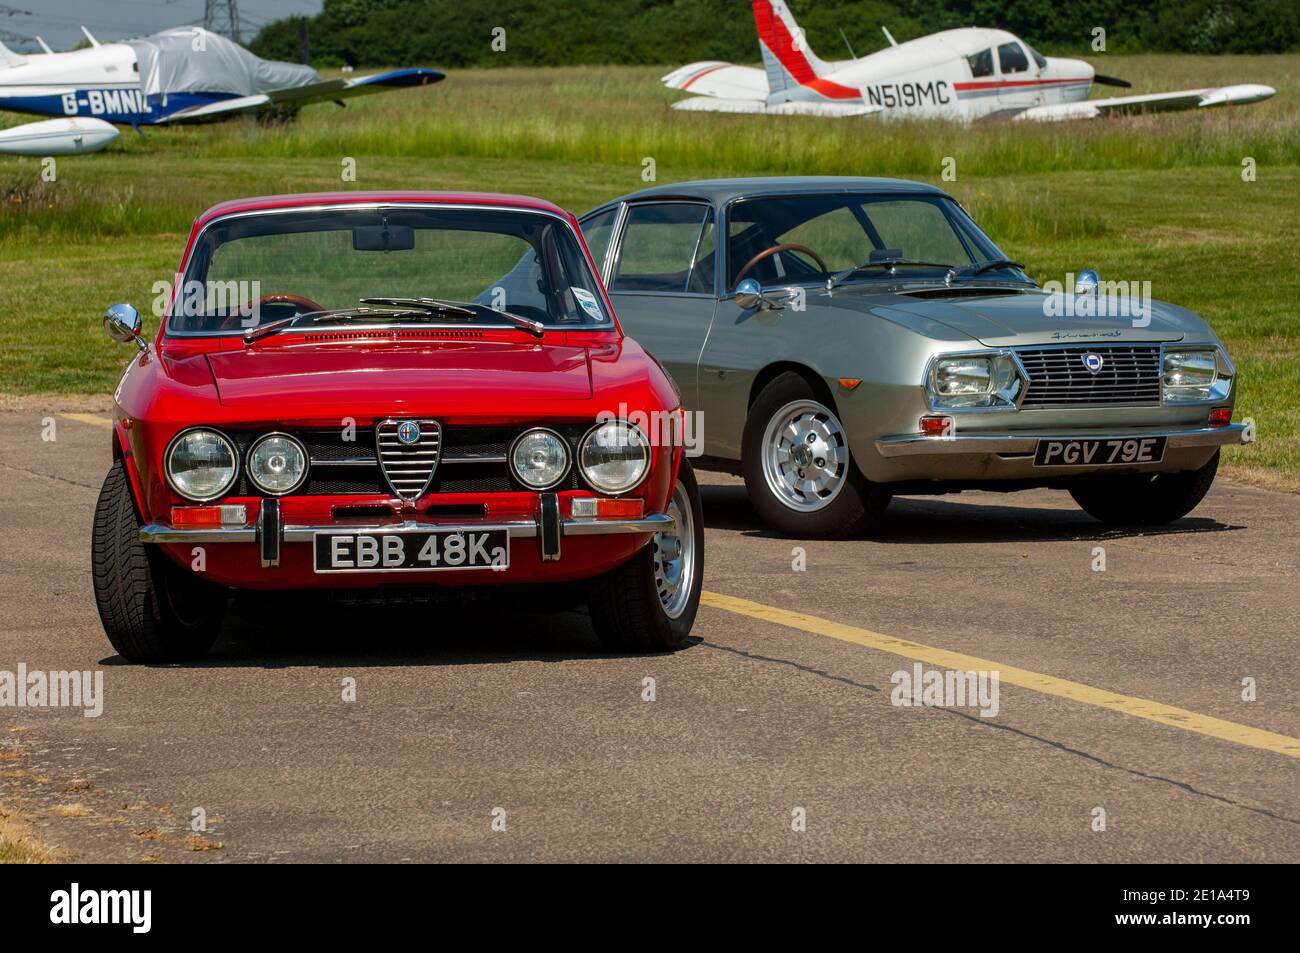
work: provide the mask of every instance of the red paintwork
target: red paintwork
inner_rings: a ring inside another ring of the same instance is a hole
[[[612,330],[548,331],[542,340],[514,330],[485,330],[475,339],[441,338],[419,332],[348,329],[337,332],[283,333],[246,345],[240,336],[197,339],[168,337],[161,328],[153,348],[139,353],[129,364],[116,391],[115,453],[125,459],[142,521],[170,522],[171,506],[188,504],[165,483],[161,456],[177,432],[193,425],[257,431],[339,426],[349,416],[361,430],[386,417],[433,417],[447,424],[594,422],[600,412],[672,412],[681,405],[675,387],[660,366],[616,326]],[[312,572],[310,543],[284,544],[280,568],[261,569],[255,544],[213,544],[206,547],[206,578],[230,586],[267,589],[354,587],[425,584],[450,586],[572,580],[593,576],[619,565],[649,541],[645,535],[565,537],[559,562],[541,563],[537,540],[514,539],[509,571],[353,574],[342,576]],[[221,215],[253,210],[365,202],[461,203],[546,210],[569,221],[594,273],[596,269],[574,219],[558,207],[534,198],[471,193],[351,192],[249,199],[217,205],[195,220],[177,275],[184,274],[199,229]],[[485,503],[489,521],[535,515],[539,503],[537,493],[431,494],[417,504],[422,509],[431,503]],[[389,496],[291,496],[280,498],[284,523],[329,523],[333,506],[393,502]],[[666,510],[681,451],[655,446],[650,476],[628,495],[643,498],[647,515]],[[159,547],[186,568],[193,557],[187,544]],[[247,504],[250,521],[257,516],[260,497],[231,497],[218,501]],[[568,515],[568,498],[593,494],[591,490],[561,493],[561,514]]]

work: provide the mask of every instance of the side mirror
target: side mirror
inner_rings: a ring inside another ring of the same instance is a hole
[[[130,343],[134,341],[142,350],[147,348],[147,344],[141,335],[142,323],[139,313],[130,304],[118,303],[112,305],[104,312],[103,321],[105,331],[110,338],[121,343]]]
[[[764,296],[760,285],[755,279],[746,278],[736,286],[735,299],[738,306],[746,310],[756,309],[763,310],[780,310],[782,306],[778,303]]]
[[[1100,281],[1098,273],[1092,269],[1085,269],[1076,276],[1075,294],[1080,295],[1092,295],[1098,292]]]

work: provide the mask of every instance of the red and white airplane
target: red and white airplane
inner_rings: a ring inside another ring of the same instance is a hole
[[[981,28],[951,29],[899,44],[884,30],[891,46],[864,57],[840,62],[825,62],[812,52],[784,0],[753,0],[752,4],[764,69],[713,61],[692,63],[663,77],[664,85],[695,95],[672,105],[680,110],[837,116],[880,114],[888,117],[972,120],[996,115],[1028,120],[1058,120],[1147,111],[1166,111],[1258,102],[1276,94],[1270,86],[1251,84],[1088,100],[1093,84],[1130,87],[1126,81],[1096,74],[1093,67],[1083,60],[1044,56],[1009,31]]]

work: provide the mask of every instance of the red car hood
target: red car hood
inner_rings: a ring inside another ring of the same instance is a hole
[[[450,341],[395,345],[299,345],[260,347],[207,354],[222,405],[231,407],[262,408],[321,408],[333,405],[388,407],[455,406],[589,399],[593,395],[587,348],[560,344]]]

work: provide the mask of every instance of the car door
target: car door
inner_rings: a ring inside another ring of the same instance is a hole
[[[675,201],[630,202],[626,207],[604,260],[602,275],[623,329],[661,362],[680,388],[687,408],[697,406],[699,358],[711,325],[715,303],[715,245],[713,209],[707,202]],[[591,243],[600,242],[605,212],[598,212],[583,221],[584,235],[592,229]]]

